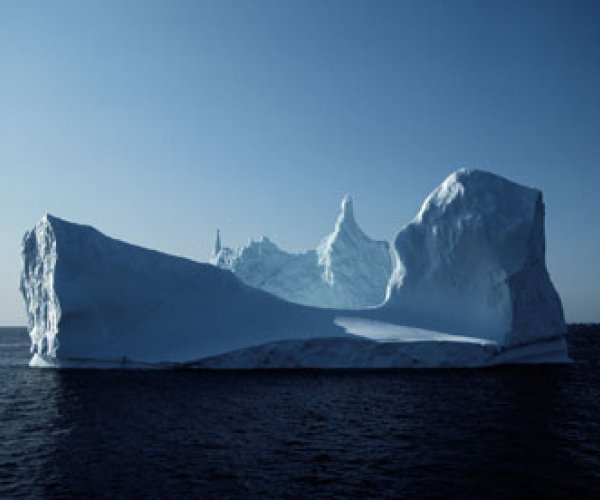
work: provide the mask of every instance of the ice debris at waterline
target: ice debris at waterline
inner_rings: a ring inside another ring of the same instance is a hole
[[[562,305],[547,272],[545,262],[544,207],[540,191],[523,187],[488,172],[461,170],[449,176],[425,201],[416,218],[399,232],[392,247],[393,267],[388,281],[385,301],[381,306],[359,310],[319,308],[293,303],[242,282],[231,271],[131,245],[108,237],[94,229],[46,215],[23,239],[23,266],[21,289],[26,302],[32,346],[32,366],[121,368],[191,366],[210,368],[261,368],[294,367],[317,368],[460,367],[507,363],[568,362]]]
[[[390,250],[388,242],[371,240],[360,228],[354,218],[352,200],[347,195],[342,201],[341,210],[336,222],[334,231],[323,239],[316,249],[296,254],[283,251],[266,237],[235,250],[222,246],[218,232],[214,252],[210,262],[224,269],[228,269],[248,285],[265,290],[289,301],[311,306],[347,309],[359,309],[380,304],[385,300],[386,289],[392,269]]]

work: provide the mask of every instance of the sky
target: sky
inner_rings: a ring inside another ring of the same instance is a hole
[[[373,238],[390,240],[417,212],[425,196],[451,172],[463,166],[488,170],[545,192],[548,270],[563,300],[567,321],[600,321],[600,2],[590,1],[277,0],[54,1],[0,0],[0,325],[25,324],[24,304],[18,292],[21,236],[46,212],[72,221],[89,224],[114,237],[170,253],[207,261],[218,227],[227,246],[238,246],[265,233],[286,251],[313,248],[332,229],[343,194],[352,194],[358,223]]]

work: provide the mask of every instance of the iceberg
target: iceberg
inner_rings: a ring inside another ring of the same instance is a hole
[[[384,300],[392,266],[389,244],[384,241],[374,241],[363,232],[355,221],[352,199],[347,195],[342,201],[339,215],[333,232],[324,238],[316,249],[297,254],[285,252],[266,237],[262,238],[236,250],[222,246],[219,231],[217,235],[214,252],[210,262],[221,268],[230,270],[246,284],[267,291],[292,302],[316,307],[350,309],[360,309],[381,304]]]
[[[206,368],[343,368],[474,367],[508,363],[568,362],[561,302],[551,282],[545,262],[544,209],[541,191],[520,186],[493,174],[474,170],[461,170],[451,175],[426,199],[416,218],[399,231],[392,246],[393,265],[383,290],[385,301],[379,306],[354,309],[316,307],[292,302],[244,282],[230,270],[158,252],[110,238],[93,228],[46,215],[23,237],[21,289],[26,304],[32,355],[30,366],[125,368],[195,367]],[[330,270],[335,282],[341,281],[346,294],[351,287],[341,276],[360,276],[342,257],[349,253],[358,229],[347,223],[352,213],[351,201],[345,198],[335,231],[316,250],[320,282],[328,283],[323,270]],[[258,258],[231,256],[239,263],[257,262],[262,266],[284,266],[288,255],[264,239],[257,248],[267,253]],[[215,255],[227,257],[218,239]],[[294,255],[290,266],[299,266]]]

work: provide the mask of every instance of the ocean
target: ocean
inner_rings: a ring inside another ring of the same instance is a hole
[[[298,498],[600,498],[600,327],[572,326],[568,342],[575,362],[567,366],[532,366],[479,369],[355,371],[121,371],[49,370],[28,368],[28,338],[25,329],[0,329],[0,498]]]

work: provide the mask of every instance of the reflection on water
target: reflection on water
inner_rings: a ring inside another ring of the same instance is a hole
[[[325,496],[355,495],[381,497],[448,495],[499,497],[540,495],[593,497],[600,493],[600,370],[595,360],[600,359],[600,338],[590,334],[576,345],[580,361],[572,366],[511,368],[488,370],[333,372],[305,371],[257,372],[111,372],[32,370],[16,363],[0,365],[0,440],[0,496],[57,496],[61,495],[202,497]]]

